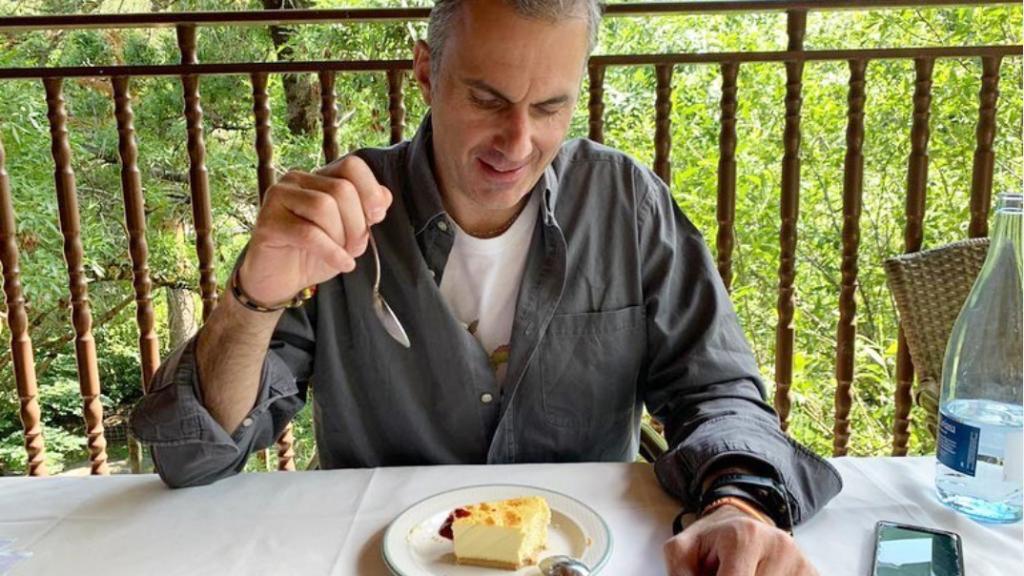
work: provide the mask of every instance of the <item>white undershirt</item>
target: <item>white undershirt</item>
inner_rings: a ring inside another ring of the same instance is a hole
[[[509,347],[517,297],[537,219],[540,195],[533,193],[525,208],[508,230],[496,237],[484,239],[472,237],[455,224],[455,239],[445,267],[440,288],[442,295],[457,319],[475,336],[489,356],[499,384],[503,382],[507,366]]]

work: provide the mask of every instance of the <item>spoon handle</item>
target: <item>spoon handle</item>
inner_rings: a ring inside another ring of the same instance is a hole
[[[376,274],[373,286],[373,291],[375,294],[379,294],[379,289],[381,277],[381,268],[378,250],[375,241],[371,228],[369,232],[369,244],[373,253]]]

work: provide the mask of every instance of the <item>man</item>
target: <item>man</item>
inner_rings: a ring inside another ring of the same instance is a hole
[[[840,490],[840,478],[830,466],[786,438],[764,395],[755,364],[705,245],[657,177],[622,154],[587,141],[564,142],[601,15],[593,0],[440,0],[432,12],[428,42],[415,45],[414,73],[430,111],[413,140],[385,150],[362,150],[314,173],[290,172],[269,190],[252,236],[223,300],[194,340],[170,355],[132,419],[136,436],[152,445],[157,470],[171,487],[207,483],[240,471],[250,451],[269,445],[305,401],[307,386],[315,382],[314,416],[320,465],[327,468],[425,464],[632,460],[636,452],[643,403],[666,427],[671,450],[655,464],[660,482],[700,517],[664,547],[670,574],[813,574],[813,570],[783,528],[808,518]],[[365,254],[371,232],[380,250],[383,294],[408,333],[409,349],[392,339],[373,311],[374,259]],[[303,290],[313,285],[316,295],[303,302]]]

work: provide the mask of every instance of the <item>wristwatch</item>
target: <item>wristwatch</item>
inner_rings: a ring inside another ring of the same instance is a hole
[[[747,474],[724,474],[714,480],[706,492],[701,496],[696,518],[702,517],[705,509],[715,502],[723,498],[737,498],[753,505],[774,522],[775,526],[791,534],[793,526],[790,497],[784,485],[770,477]],[[687,513],[694,514],[692,510],[683,510],[673,521],[673,533],[678,534],[684,529],[684,517]]]
[[[730,496],[739,498],[757,506],[775,523],[776,527],[791,533],[793,525],[791,505],[786,488],[774,479],[769,477],[746,474],[724,474],[714,480],[709,488],[701,497],[701,511],[717,499]]]

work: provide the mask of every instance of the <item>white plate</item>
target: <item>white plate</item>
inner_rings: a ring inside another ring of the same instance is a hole
[[[526,485],[482,485],[457,489],[432,496],[408,508],[392,522],[385,533],[382,545],[382,556],[391,573],[398,576],[466,576],[484,574],[497,574],[521,576],[536,576],[541,573],[536,566],[528,566],[516,571],[456,565],[451,542],[437,533],[452,510],[461,506],[482,502],[537,495],[547,499],[552,515],[547,548],[541,555],[541,559],[549,555],[566,554],[582,560],[596,574],[609,559],[612,548],[612,537],[607,525],[595,511],[580,501],[560,493]]]

